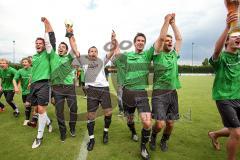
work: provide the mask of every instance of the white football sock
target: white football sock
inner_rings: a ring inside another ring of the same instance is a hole
[[[19,112],[19,109],[17,108],[16,107],[15,112]]]
[[[38,131],[37,138],[42,138],[43,137],[44,129],[46,125],[47,116],[46,112],[42,114],[39,114],[38,121]]]
[[[50,124],[50,120],[47,114],[46,115],[46,124],[49,125]]]

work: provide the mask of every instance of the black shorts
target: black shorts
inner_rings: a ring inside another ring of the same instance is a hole
[[[178,107],[179,109],[178,102],[178,98],[177,91],[175,90],[153,90],[152,97],[152,118],[156,120],[175,120],[179,119],[179,112]]]
[[[124,111],[126,116],[134,114],[136,107],[139,113],[146,112],[151,112],[148,98],[147,91],[143,90],[132,90],[126,89],[124,86],[123,91],[123,93],[122,98]]]
[[[76,95],[75,86],[73,85],[68,85],[61,84],[57,85],[53,85],[51,89],[51,98],[56,98],[58,96],[66,98],[70,96],[72,96],[76,97]]]
[[[12,102],[15,94],[16,93],[12,90],[6,90],[1,93],[1,96],[3,92],[5,98],[7,102]],[[1,97],[0,96],[0,98],[1,98]]]
[[[217,100],[216,103],[217,107],[222,119],[223,123],[226,128],[236,128],[240,127],[240,100]]]
[[[102,107],[104,109],[112,108],[110,95],[109,88],[110,87],[98,87],[88,86],[87,90],[87,111],[90,112],[96,112],[99,106],[100,103]]]
[[[30,97],[31,101],[30,101],[32,106],[36,106],[39,105],[43,106],[47,106],[49,102],[50,92],[50,88],[49,81],[47,80],[42,80],[35,82],[32,84],[31,83],[30,90]]]
[[[28,95],[22,95],[22,99],[23,103],[28,102],[30,103],[31,101],[30,94],[26,94]]]

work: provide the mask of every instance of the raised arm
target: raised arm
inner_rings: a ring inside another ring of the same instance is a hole
[[[69,26],[66,30],[67,34],[66,32],[66,37],[70,38],[69,39],[69,42],[72,50],[76,57],[80,57],[80,52],[78,51],[76,41],[73,33],[73,29],[70,27]]]
[[[237,13],[230,13],[232,14],[228,14],[226,20],[226,26],[223,32],[217,41],[215,45],[215,47],[214,52],[212,56],[213,60],[219,59],[218,58],[225,44],[228,34],[230,30],[230,26],[231,22],[235,21],[239,18],[238,17]]]
[[[116,38],[116,34],[114,30],[112,30],[111,39],[111,46],[109,47],[111,47],[109,52],[107,53],[106,57],[107,59],[111,59],[114,53],[116,52],[120,52],[119,47],[119,46],[118,42]]]
[[[176,27],[175,18],[175,14],[173,14],[171,21],[170,19],[170,24],[173,30],[175,39],[176,40],[175,47],[176,52],[179,53],[181,48],[182,42],[182,37],[180,32],[177,26]]]
[[[49,53],[53,50],[56,51],[56,40],[54,32],[50,23],[46,17],[42,17],[41,20],[44,24],[45,28],[45,35],[44,37],[45,41],[45,45],[47,52],[48,53]]]
[[[166,37],[168,30],[170,22],[171,18],[172,20],[173,14],[167,14],[165,17],[164,23],[161,29],[160,34],[156,41],[155,42],[154,46],[155,50],[155,52],[159,53],[159,52],[163,50],[164,41]]]
[[[45,33],[53,32],[53,31],[52,27],[50,23],[46,17],[42,17],[41,20],[44,24],[45,28]]]

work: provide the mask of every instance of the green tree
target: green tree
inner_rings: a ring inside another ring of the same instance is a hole
[[[206,57],[202,63],[203,66],[208,66],[209,64],[208,57],[207,59]]]

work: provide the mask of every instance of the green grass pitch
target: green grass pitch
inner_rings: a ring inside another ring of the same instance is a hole
[[[212,147],[207,134],[208,130],[215,130],[223,127],[220,116],[214,102],[211,97],[211,90],[214,76],[180,76],[182,87],[178,92],[179,100],[180,120],[176,121],[174,130],[169,142],[169,150],[166,152],[160,152],[159,144],[156,151],[150,151],[151,159],[156,160],[222,160],[226,159],[226,150],[225,148],[226,138],[220,139],[221,147],[221,151],[215,151]],[[48,108],[48,115],[53,121],[53,125],[54,129],[52,133],[48,133],[46,128],[42,145],[36,149],[31,148],[32,143],[37,133],[37,129],[33,129],[22,125],[24,118],[24,109],[20,95],[15,95],[14,99],[20,108],[21,116],[18,118],[13,117],[11,107],[7,105],[6,111],[0,114],[0,160],[75,160],[78,158],[80,149],[86,130],[86,121],[81,121],[77,122],[76,131],[77,136],[73,139],[68,132],[66,141],[63,143],[60,141],[58,127],[55,114],[55,109],[51,104]],[[141,158],[139,154],[139,150],[140,143],[133,142],[130,138],[130,133],[126,125],[125,119],[117,116],[118,111],[117,106],[117,101],[113,85],[111,81],[112,103],[114,109],[112,122],[109,133],[109,142],[106,146],[102,143],[103,123],[103,117],[99,116],[96,121],[95,130],[95,137],[96,141],[94,150],[88,153],[88,160],[138,160]],[[86,100],[79,95],[78,98],[78,105],[79,119],[85,119],[86,105]],[[141,124],[136,114],[136,125],[138,134],[140,137]],[[5,100],[2,95],[1,101],[6,104]],[[158,144],[160,140],[161,132],[158,136]],[[79,87],[77,93],[83,92]],[[68,112],[67,106],[65,107],[66,114]],[[240,154],[237,155],[240,159]]]

